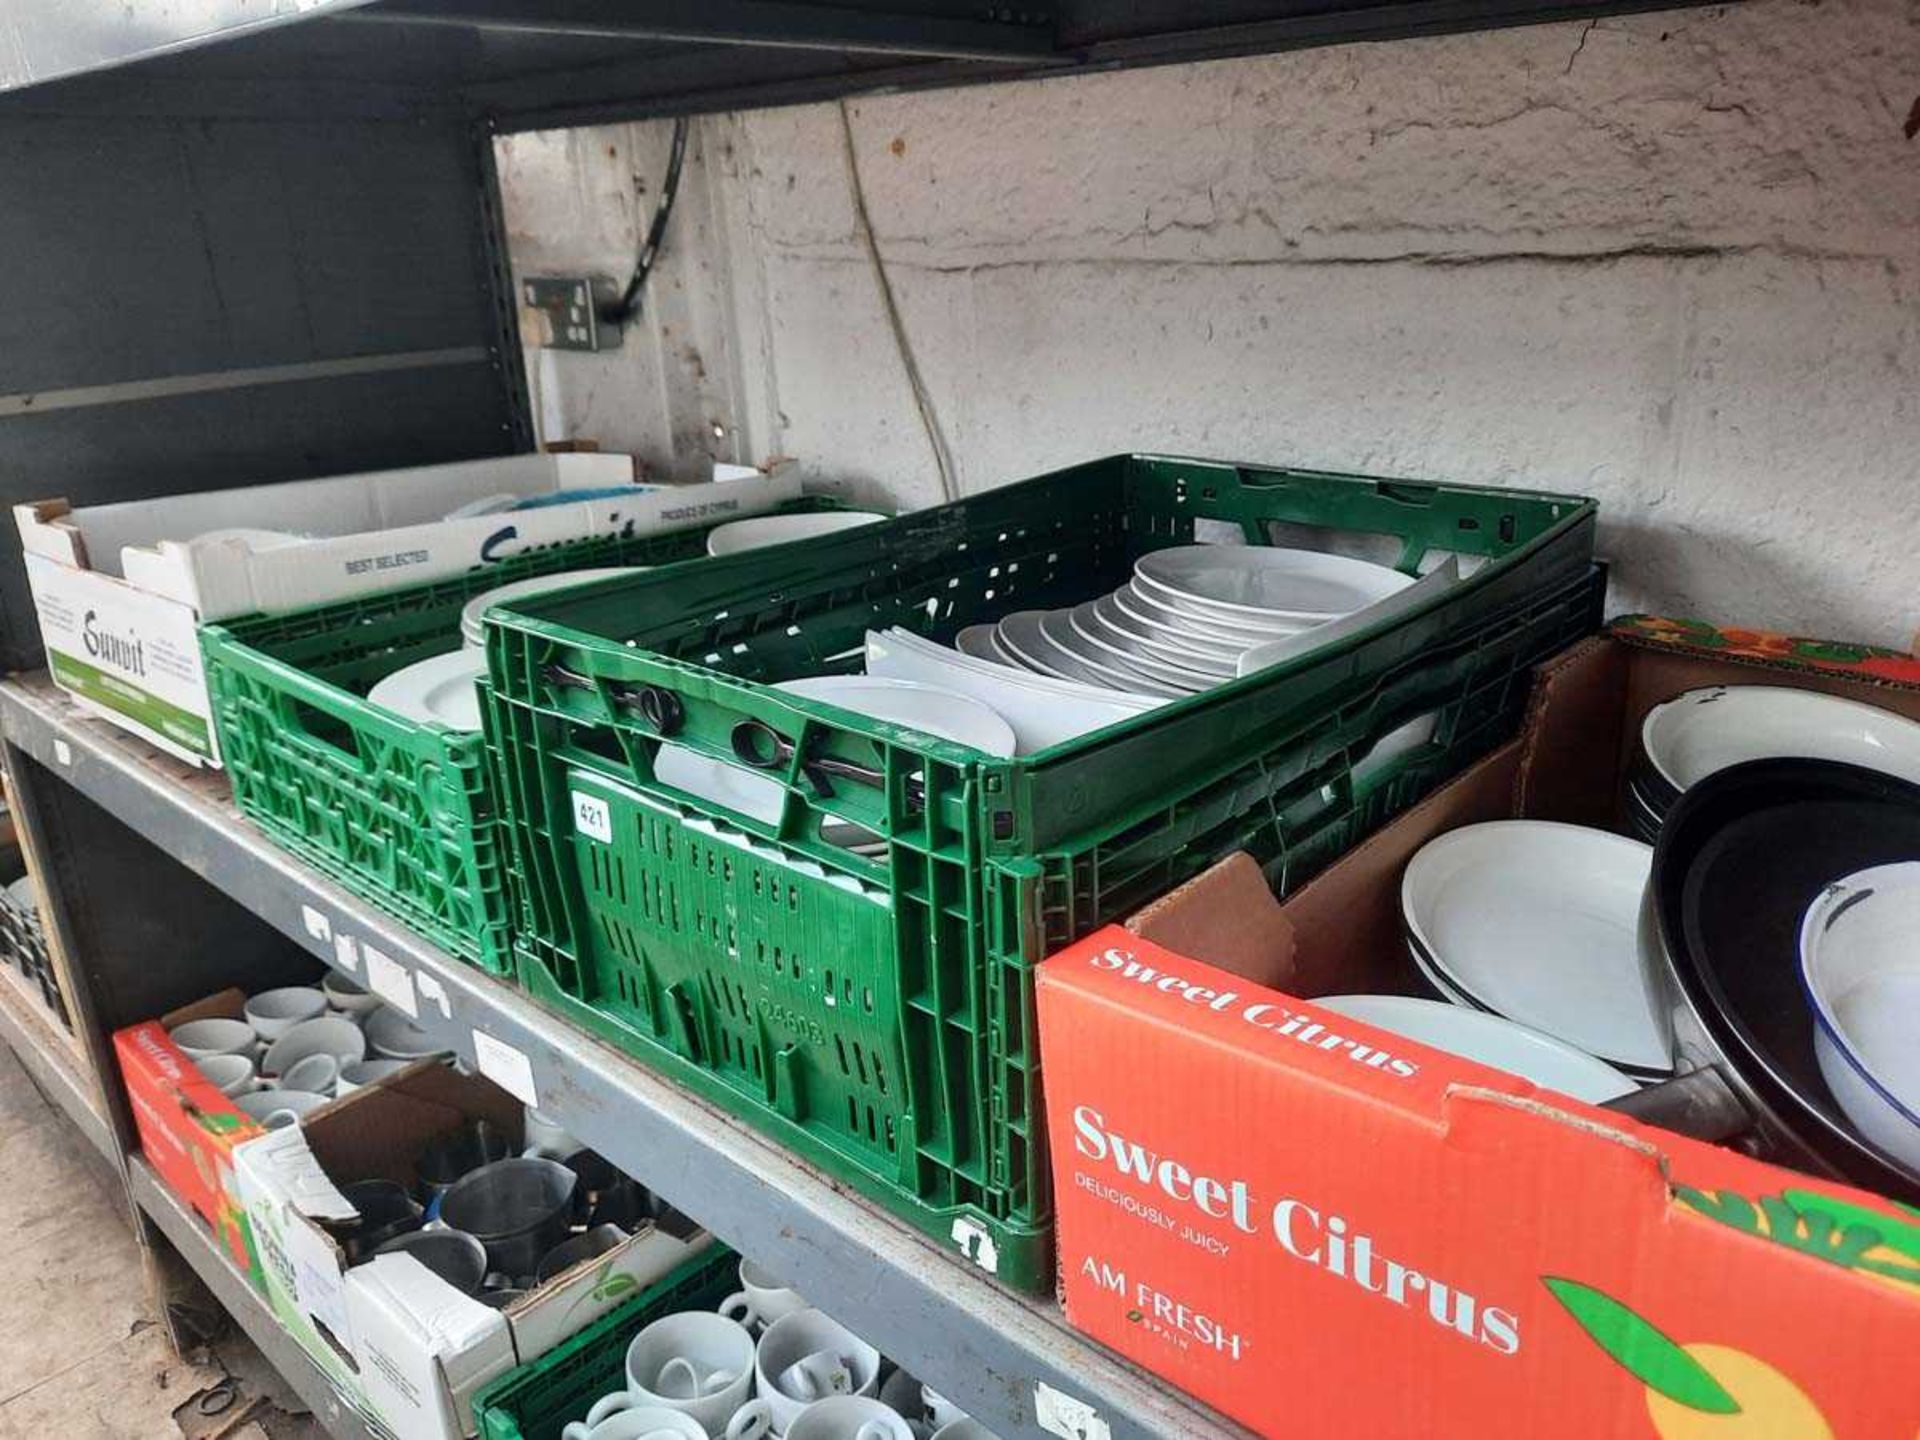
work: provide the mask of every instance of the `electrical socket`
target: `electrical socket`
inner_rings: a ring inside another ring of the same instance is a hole
[[[594,353],[620,346],[621,326],[602,312],[615,293],[612,279],[584,277],[530,277],[523,281],[521,324],[523,341],[531,347]]]

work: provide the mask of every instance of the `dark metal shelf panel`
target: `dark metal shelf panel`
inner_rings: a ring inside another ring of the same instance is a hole
[[[39,676],[0,683],[0,720],[6,739],[120,821],[344,974],[412,1000],[422,1026],[467,1062],[518,1093],[736,1248],[768,1264],[813,1300],[1009,1440],[1045,1440],[1053,1434],[1036,1419],[1036,1398],[1050,1392],[1087,1405],[1106,1428],[1087,1431],[1090,1440],[1203,1440],[1246,1432],[1067,1328],[1055,1305],[1010,1294],[955,1253],[944,1250],[729,1117],[537,1006],[528,997],[449,956],[271,845],[232,808],[223,777],[181,766],[78,711]]]

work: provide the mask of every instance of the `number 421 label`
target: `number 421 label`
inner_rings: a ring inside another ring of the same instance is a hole
[[[611,843],[613,837],[610,811],[607,802],[598,797],[576,790],[571,793],[575,827],[577,831],[603,843]]]

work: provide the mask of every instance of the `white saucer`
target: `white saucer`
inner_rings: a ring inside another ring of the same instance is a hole
[[[477,731],[481,729],[479,699],[474,683],[486,674],[485,652],[470,646],[407,666],[375,684],[368,693],[368,700],[411,720],[441,724],[452,730]]]

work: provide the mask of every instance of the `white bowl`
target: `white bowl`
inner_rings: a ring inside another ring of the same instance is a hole
[[[191,1020],[169,1031],[170,1039],[186,1054],[197,1061],[210,1056],[222,1054],[251,1055],[258,1044],[258,1038],[249,1024],[242,1020],[222,1017]]]
[[[306,1055],[289,1065],[279,1078],[278,1088],[323,1095],[334,1095],[342,1067],[341,1062],[337,1056],[320,1051]]]
[[[285,1032],[267,1048],[260,1065],[262,1075],[269,1078],[284,1076],[291,1066],[308,1056],[316,1054],[330,1055],[343,1065],[365,1058],[368,1041],[360,1027],[344,1016],[324,1015],[297,1024]]]
[[[445,1047],[437,1043],[398,1010],[383,1005],[368,1016],[365,1023],[364,1035],[375,1056],[381,1059],[409,1061],[445,1053]]]
[[[197,1058],[194,1063],[206,1079],[230,1098],[250,1091],[257,1084],[253,1060],[248,1056],[239,1054],[216,1054]]]
[[[246,1000],[244,1011],[246,1021],[263,1041],[273,1042],[297,1024],[323,1015],[327,1008],[326,995],[318,988],[300,986],[273,989],[257,994]]]
[[[818,513],[759,516],[718,526],[708,534],[707,551],[710,556],[728,555],[863,527],[884,521],[889,517],[877,513],[853,511],[823,511]]]
[[[351,1015],[362,1016],[370,1013],[382,1003],[378,996],[336,972],[329,971],[322,981],[321,987],[329,1005],[336,1011]]]
[[[1635,1082],[1612,1066],[1557,1039],[1495,1015],[1444,1002],[1400,996],[1350,995],[1316,999],[1312,1004],[1456,1056],[1490,1066],[1583,1101],[1597,1105],[1635,1091]]]
[[[1640,738],[1643,751],[1659,776],[1680,792],[1723,768],[1763,758],[1793,758],[1842,761],[1920,784],[1920,724],[1875,706],[1813,691],[1752,685],[1695,689],[1651,709],[1642,722]]]
[[[1545,1033],[1620,1067],[1647,1074],[1670,1071],[1674,1063],[1670,1013],[1658,981],[1641,958],[1637,935],[1640,903],[1651,870],[1651,847],[1609,832],[1550,822],[1517,820],[1465,826],[1440,836],[1417,851],[1403,876],[1400,899],[1408,935],[1448,984],[1480,1007]]]
[[[1865,869],[1826,886],[1803,918],[1799,943],[1801,976],[1815,1019],[1815,1054],[1822,1074],[1838,1105],[1864,1138],[1909,1166],[1920,1170],[1920,862],[1904,862]]]

